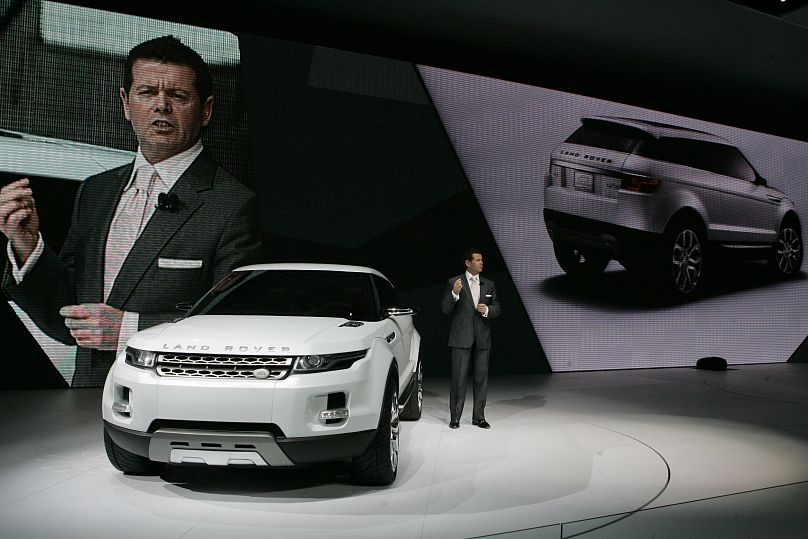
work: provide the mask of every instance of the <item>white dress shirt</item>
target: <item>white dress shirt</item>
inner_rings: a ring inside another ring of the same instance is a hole
[[[471,291],[473,295],[475,287],[473,286],[472,279],[476,277],[478,281],[478,286],[476,287],[477,297],[475,298],[473,297],[475,309],[479,303],[479,275],[473,276],[467,271],[465,271],[465,277]],[[453,289],[451,292],[453,297],[455,301],[459,300],[459,294],[456,294]],[[483,318],[488,316],[488,307],[486,304],[484,313],[482,313]]]

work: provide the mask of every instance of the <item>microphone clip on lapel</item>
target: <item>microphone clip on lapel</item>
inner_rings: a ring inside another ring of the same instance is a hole
[[[155,207],[159,210],[173,212],[179,210],[180,204],[179,198],[176,194],[172,193],[158,193],[158,201]]]

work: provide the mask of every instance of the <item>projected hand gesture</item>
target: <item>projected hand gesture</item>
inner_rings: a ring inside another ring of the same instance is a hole
[[[37,244],[39,229],[39,220],[34,198],[27,177],[4,186],[0,191],[0,229],[10,242],[19,266],[24,265]]]

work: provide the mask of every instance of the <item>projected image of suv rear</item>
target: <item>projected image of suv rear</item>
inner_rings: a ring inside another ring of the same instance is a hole
[[[553,151],[545,186],[544,220],[552,240],[556,260],[565,272],[580,277],[592,277],[603,272],[610,260],[618,260],[626,269],[652,277],[666,294],[678,299],[692,297],[703,289],[705,270],[716,268],[715,259],[726,252],[743,253],[744,259],[766,259],[776,276],[793,276],[800,271],[803,255],[802,228],[792,200],[761,177],[739,149],[726,140],[706,132],[638,119],[611,117],[588,117],[581,119],[581,126]]]

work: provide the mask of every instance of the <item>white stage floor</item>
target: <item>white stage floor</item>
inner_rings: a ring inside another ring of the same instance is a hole
[[[159,478],[124,477],[107,462],[101,437],[100,390],[0,391],[0,536],[4,538],[210,538],[285,537],[462,538],[495,536],[499,538],[711,537],[808,537],[808,364],[742,365],[720,373],[687,368],[577,373],[490,378],[487,417],[493,427],[486,431],[470,425],[470,401],[459,430],[448,429],[448,379],[426,379],[425,415],[419,422],[404,422],[399,476],[387,489],[351,486],[344,466],[275,471],[184,468],[169,469]]]

